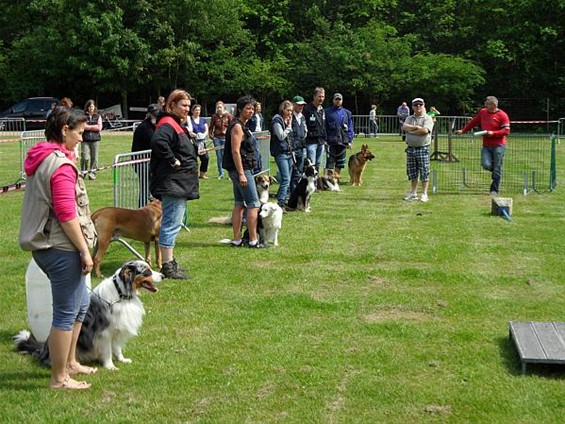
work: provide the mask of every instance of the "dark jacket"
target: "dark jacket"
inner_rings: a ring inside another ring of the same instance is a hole
[[[324,144],[326,140],[325,120],[326,121],[325,111],[323,108],[317,109],[317,108],[312,101],[304,107],[303,114],[305,118],[308,131],[306,140],[306,144]]]
[[[327,141],[328,145],[337,145],[346,146],[352,143],[354,134],[353,127],[352,115],[350,111],[342,107],[337,107],[333,106],[326,109],[326,127]]]
[[[292,121],[292,132],[289,136],[291,140],[291,145],[293,152],[306,147],[306,140],[307,130],[306,121],[304,115],[302,115],[300,121],[299,121],[294,113]]]
[[[288,154],[292,151],[291,148],[291,135],[292,129],[285,124],[283,119],[281,115],[277,114],[273,118],[271,123],[270,136],[270,152],[273,157],[276,157],[281,154]],[[276,133],[274,129],[275,124],[279,124],[285,134],[285,138],[279,138]]]
[[[151,142],[153,135],[155,131],[155,127],[152,122],[150,116],[141,122],[136,128],[133,135],[133,139],[131,149],[132,152],[135,152],[149,150],[151,149]]]
[[[244,169],[253,171],[258,165],[256,154],[256,141],[250,130],[244,127],[238,118],[234,118],[230,123],[226,131],[225,143],[222,167],[229,171],[234,171],[236,169],[232,153],[232,146],[231,134],[235,125],[241,125],[244,133],[240,148],[240,152],[243,168]]]
[[[152,195],[159,200],[164,196],[183,198],[190,200],[199,198],[199,184],[196,146],[188,135],[186,127],[180,125],[178,117],[164,113],[159,117],[156,130],[151,141],[151,175],[150,190]],[[179,160],[181,166],[174,168],[175,159]]]

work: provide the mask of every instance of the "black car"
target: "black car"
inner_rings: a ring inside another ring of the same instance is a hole
[[[26,130],[39,129],[45,128],[45,120],[49,111],[51,110],[53,104],[58,104],[58,99],[54,97],[33,97],[25,100],[21,101],[8,109],[0,113],[0,118],[24,118],[26,122]]]

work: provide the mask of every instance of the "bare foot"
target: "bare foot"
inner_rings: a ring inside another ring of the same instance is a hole
[[[79,390],[84,390],[90,388],[92,385],[84,381],[78,381],[68,377],[63,382],[59,383],[50,383],[50,388],[53,389]]]
[[[95,367],[91,367],[84,365],[83,365],[77,362],[76,364],[70,365],[67,366],[67,371],[70,376],[72,376],[80,374],[90,375],[95,374],[98,370],[99,369]]]

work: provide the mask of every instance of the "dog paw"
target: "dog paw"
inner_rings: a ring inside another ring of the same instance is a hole
[[[113,371],[118,371],[119,369],[112,363],[114,362],[110,362],[108,363],[104,363],[103,366],[106,369]]]
[[[126,357],[119,359],[120,362],[128,364],[132,363],[132,360],[129,358],[124,358]]]

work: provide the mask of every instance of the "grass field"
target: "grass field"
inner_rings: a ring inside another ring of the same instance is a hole
[[[512,222],[490,215],[491,201],[487,195],[431,194],[429,203],[403,201],[406,190],[404,147],[395,137],[367,141],[377,158],[367,166],[363,187],[342,186],[342,193],[315,193],[310,214],[287,213],[279,239],[281,247],[263,250],[233,249],[216,242],[231,235],[230,228],[206,224],[210,217],[230,214],[232,199],[230,181],[212,178],[201,183],[201,199],[190,202],[190,232],[182,231],[175,251],[180,264],[190,269],[190,281],[163,281],[157,294],[142,293],[147,314],[140,334],[125,347],[132,364],[120,364],[117,373],[104,370],[86,379],[94,384],[90,391],[75,393],[47,390],[49,370],[40,367],[33,358],[16,354],[10,338],[27,325],[24,276],[30,254],[19,249],[17,241],[22,192],[0,195],[1,266],[4,275],[0,297],[0,415],[2,422],[73,422],[272,423],[562,423],[565,412],[565,367],[535,366],[523,377],[515,347],[508,341],[509,320],[562,321],[565,308],[563,251],[565,232],[563,147],[558,145],[558,184],[556,192],[515,197]],[[112,171],[101,171],[97,180],[87,182],[93,210],[112,204]],[[110,164],[114,154],[130,150],[128,136],[105,136],[102,141],[101,164]],[[108,275],[132,256],[119,245],[113,243],[103,263],[102,271]]]

